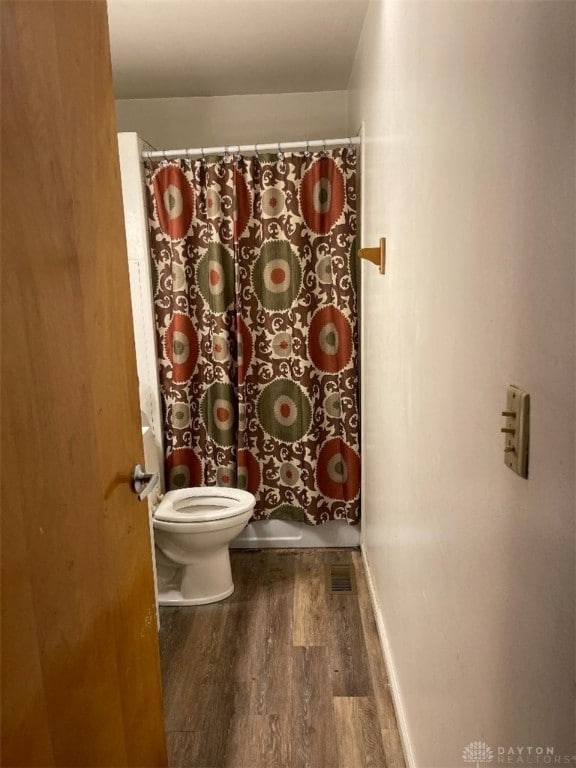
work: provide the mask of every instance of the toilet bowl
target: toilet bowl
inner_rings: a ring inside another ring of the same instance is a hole
[[[228,545],[246,526],[251,516],[255,503],[254,495],[242,490],[220,487],[196,487],[167,492],[153,512],[153,525],[156,554],[158,585],[158,601],[160,605],[199,605],[223,600],[234,591]]]

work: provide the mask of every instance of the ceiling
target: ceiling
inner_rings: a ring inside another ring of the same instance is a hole
[[[369,0],[108,0],[112,60],[116,97],[122,99],[302,92],[346,89]]]

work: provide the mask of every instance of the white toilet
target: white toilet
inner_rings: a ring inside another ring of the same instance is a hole
[[[158,587],[158,601],[160,605],[196,605],[210,603],[225,599],[234,592],[228,545],[246,526],[251,516],[255,503],[255,498],[251,493],[241,490],[222,487],[198,487],[176,490],[167,492],[153,511],[152,519],[155,543]]]

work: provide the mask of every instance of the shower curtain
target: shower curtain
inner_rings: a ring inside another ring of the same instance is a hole
[[[147,191],[160,379],[165,425],[166,466],[169,489],[203,484],[246,488],[257,497],[254,519],[281,518],[316,524],[338,519],[358,523],[360,478],[357,346],[357,306],[355,279],[356,185],[356,152],[352,147],[321,153],[297,152],[274,155],[209,157],[196,160],[146,161]]]

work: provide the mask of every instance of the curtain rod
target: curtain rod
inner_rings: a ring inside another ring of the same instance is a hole
[[[212,155],[267,152],[281,152],[293,149],[312,149],[316,148],[323,149],[330,147],[360,145],[360,137],[355,136],[348,138],[302,141],[239,145],[233,145],[217,147],[205,147],[189,149],[150,151],[145,150],[141,152],[142,160],[151,159],[170,159],[182,157],[198,157]]]

